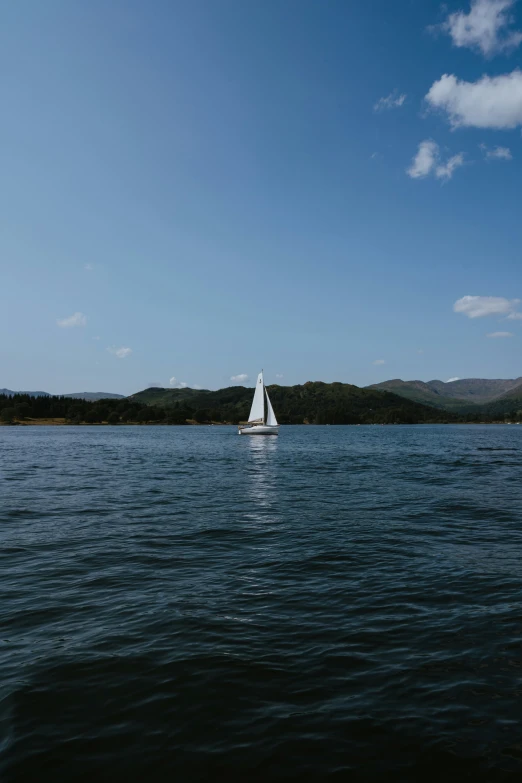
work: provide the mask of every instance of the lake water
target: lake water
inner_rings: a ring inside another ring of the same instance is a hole
[[[522,768],[522,426],[282,427],[279,438],[239,437],[232,427],[6,427],[0,428],[0,773],[2,781],[223,781],[420,781],[431,775],[443,780],[521,780]]]

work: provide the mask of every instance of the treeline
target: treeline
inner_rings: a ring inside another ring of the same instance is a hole
[[[63,419],[72,424],[94,424],[107,423],[111,424],[128,423],[154,423],[183,424],[187,422],[183,412],[177,414],[172,411],[165,411],[161,408],[151,407],[145,403],[124,399],[106,399],[91,401],[61,397],[32,397],[28,395],[16,395],[12,396],[0,395],[0,420],[7,423],[44,419]]]
[[[168,398],[163,397],[161,405],[146,391],[125,399],[105,399],[94,401],[61,397],[32,397],[28,395],[0,396],[0,420],[5,423],[27,422],[31,420],[59,419],[71,424],[101,424],[150,423],[154,424],[223,423],[236,424],[248,419],[253,390],[242,387],[231,387],[217,392],[204,392],[168,403]],[[287,387],[275,386],[268,388],[280,424],[329,424],[333,425],[442,423],[512,421],[522,421],[522,410],[516,410],[499,415],[489,412],[455,414],[410,401],[392,393],[363,389],[345,384],[308,383],[301,386]]]
[[[162,407],[129,398],[119,399],[104,399],[93,401],[56,396],[38,397],[22,394],[12,396],[0,395],[0,422],[11,423],[47,419],[62,419],[71,424],[94,424],[157,423],[179,425],[194,422],[201,423],[220,422],[224,421],[221,410],[213,408],[204,409],[187,405],[183,403]]]
[[[302,385],[290,386],[271,385],[267,389],[280,424],[385,424],[446,423],[463,421],[467,419],[440,409],[414,402],[392,393],[359,387],[349,384],[337,383],[309,382]],[[214,391],[175,390],[151,388],[134,395],[132,399],[168,409],[178,410],[178,406],[190,406],[202,420],[221,420],[234,423],[248,419],[253,393],[251,388],[236,386]],[[219,411],[220,419],[213,418],[212,411]]]

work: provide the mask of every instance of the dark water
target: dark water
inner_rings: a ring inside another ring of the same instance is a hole
[[[286,427],[278,439],[240,437],[229,427],[0,428],[0,771],[2,781],[176,780],[180,781],[369,780],[521,780],[522,768],[522,427]]]

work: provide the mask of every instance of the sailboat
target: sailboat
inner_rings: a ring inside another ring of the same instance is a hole
[[[263,372],[262,370],[257,379],[254,397],[248,421],[248,425],[239,425],[239,434],[245,434],[252,435],[256,434],[265,435],[278,435],[279,427],[277,420],[272,407],[268,393],[264,384]]]

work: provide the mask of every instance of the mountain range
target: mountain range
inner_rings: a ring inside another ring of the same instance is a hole
[[[270,397],[280,423],[287,424],[315,423],[320,424],[395,423],[437,422],[458,420],[451,413],[415,402],[385,391],[361,388],[351,384],[315,382],[308,382],[300,385],[284,386],[274,384],[269,386]],[[128,400],[135,403],[163,409],[181,417],[198,421],[224,421],[235,422],[247,420],[252,401],[253,387],[233,386],[217,390],[175,389],[152,387],[132,395]]]
[[[366,387],[372,389],[391,392],[412,401],[454,412],[472,412],[479,409],[492,412],[512,409],[517,406],[522,407],[522,376],[515,379],[461,379],[445,382],[438,380],[434,380],[427,382],[416,380],[404,381],[400,379],[395,379],[386,381]]]
[[[407,381],[396,379],[361,388],[349,384],[309,382],[301,386],[285,387],[275,385],[269,387],[273,405],[277,404],[291,417],[294,409],[297,416],[300,411],[302,398],[307,397],[307,409],[315,408],[309,396],[313,389],[318,408],[329,408],[333,405],[352,410],[354,403],[370,392],[385,392],[408,401],[459,416],[484,414],[488,417],[504,417],[522,409],[522,377],[514,379],[462,379],[446,382],[436,380],[425,382],[419,380]],[[129,399],[141,403],[167,408],[173,406],[207,409],[215,407],[225,410],[237,403],[246,405],[252,394],[252,389],[241,386],[222,389],[217,391],[152,387],[132,395]],[[368,396],[364,401],[371,409],[372,401]]]
[[[102,399],[123,399],[125,395],[114,394],[101,392],[83,392],[58,395],[52,395],[44,391],[15,391],[4,388],[0,390],[0,395],[13,396],[16,394],[22,394],[34,397],[47,397],[58,396],[76,399],[82,399],[90,401],[94,401]]]
[[[414,403],[454,414],[484,414],[501,417],[514,411],[522,411],[522,376],[514,379],[458,379],[446,382],[439,380],[431,381],[392,379],[360,389],[350,384],[311,382],[295,387],[272,386],[272,395],[285,410],[288,416],[292,418],[292,408],[298,416],[301,408],[300,400],[307,398],[307,411],[315,408],[310,395],[315,396],[318,404],[329,407],[340,405],[345,409],[347,404],[359,403],[359,396],[366,396],[369,406],[371,401],[368,395],[373,392],[387,392]],[[150,387],[128,397],[129,401],[166,408],[173,406],[195,409],[220,409],[224,412],[247,405],[252,393],[251,387],[237,386],[214,391],[188,388],[177,389],[157,387]],[[34,397],[63,397],[94,402],[101,400],[125,400],[124,395],[101,392],[81,392],[58,395],[52,395],[44,391],[15,392],[8,389],[0,389],[0,393],[9,396],[16,394],[27,394]]]

